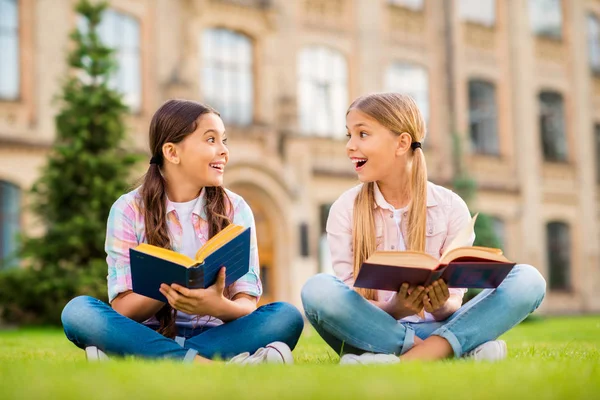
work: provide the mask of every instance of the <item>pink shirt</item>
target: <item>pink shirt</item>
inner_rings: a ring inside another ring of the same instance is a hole
[[[471,216],[465,202],[456,193],[428,181],[427,192],[426,244],[425,252],[439,259],[444,251],[461,229],[470,222]],[[331,207],[327,223],[327,234],[333,268],[336,276],[352,288],[355,278],[353,274],[352,225],[354,200],[362,188],[362,184],[347,191],[339,197]],[[376,183],[374,189],[375,200],[374,213],[376,236],[377,250],[397,251],[399,245],[407,236],[407,212],[403,211],[399,229],[393,214],[394,209],[384,198]],[[403,321],[416,322],[431,321],[435,318],[430,314],[425,312],[424,320],[417,315],[402,318]],[[377,301],[388,301],[394,292],[379,290],[377,294]],[[465,289],[450,289],[451,297],[463,297]],[[475,239],[473,235],[470,246]]]

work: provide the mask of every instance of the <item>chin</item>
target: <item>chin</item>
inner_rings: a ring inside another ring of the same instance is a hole
[[[376,179],[374,179],[371,177],[367,175],[364,175],[358,174],[358,178],[361,183],[367,183],[376,181]]]

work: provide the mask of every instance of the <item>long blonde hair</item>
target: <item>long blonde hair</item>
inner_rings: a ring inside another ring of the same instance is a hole
[[[348,110],[356,109],[373,118],[395,135],[399,135],[405,132],[410,134],[413,143],[423,141],[425,136],[425,122],[414,100],[409,96],[396,93],[379,93],[360,97],[351,104]],[[362,264],[376,249],[375,221],[373,212],[375,203],[374,194],[374,181],[363,184],[354,204],[353,231],[353,267],[354,277],[358,276]],[[423,150],[419,147],[412,152],[411,191],[412,200],[408,212],[408,227],[407,250],[425,251],[427,176],[427,170]],[[377,293],[371,289],[357,288],[358,293],[368,299],[375,299]]]

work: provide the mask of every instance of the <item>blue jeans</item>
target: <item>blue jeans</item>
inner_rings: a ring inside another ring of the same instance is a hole
[[[259,348],[275,341],[284,342],[293,350],[302,332],[304,322],[300,312],[292,305],[281,302],[264,305],[248,315],[215,327],[182,330],[176,340],[170,339],[158,333],[151,328],[124,316],[112,309],[108,304],[88,296],[80,296],[70,301],[63,310],[61,318],[65,333],[68,339],[80,348],[95,346],[109,354],[141,356],[147,358],[168,358],[185,361],[192,361],[196,355],[211,359],[218,357],[227,359],[243,352],[253,353]]]
[[[458,310],[445,321],[420,323],[400,322],[367,300],[334,276],[323,274],[316,275],[309,279],[302,289],[302,300],[307,318],[321,336],[338,354],[347,353],[360,354],[366,352],[382,353],[402,355],[414,345],[415,335],[423,340],[434,334],[445,338],[453,348],[455,356],[459,357],[483,343],[497,338],[523,320],[540,305],[545,295],[546,281],[534,267],[520,264],[515,266],[502,283],[495,289],[486,289]]]

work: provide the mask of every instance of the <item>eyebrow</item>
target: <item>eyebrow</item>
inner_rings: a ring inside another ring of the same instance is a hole
[[[368,125],[363,123],[357,123],[359,124],[355,124],[354,127],[354,128],[362,126],[367,127],[368,127]],[[349,129],[346,125],[346,129],[349,130]]]
[[[203,134],[203,136],[209,133],[220,134],[219,132],[213,129],[210,129],[206,131]],[[221,134],[221,136],[225,136],[226,134],[226,133],[224,130]]]

